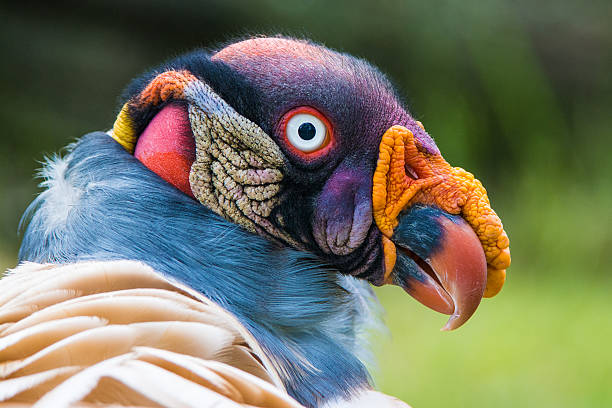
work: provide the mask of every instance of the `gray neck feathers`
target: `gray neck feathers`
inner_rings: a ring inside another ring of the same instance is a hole
[[[377,319],[371,314],[376,303],[367,284],[338,274],[308,253],[278,246],[223,219],[163,181],[124,150],[105,133],[97,132],[85,136],[72,146],[66,158],[51,158],[42,171],[44,190],[29,207],[22,222],[26,227],[19,256],[21,261],[64,263],[85,260],[133,259],[142,261],[159,271],[198,290],[235,314],[262,344],[283,375],[288,391],[307,406],[316,406],[328,397],[346,396],[368,384],[368,374],[358,357],[362,348],[360,332],[366,323]]]

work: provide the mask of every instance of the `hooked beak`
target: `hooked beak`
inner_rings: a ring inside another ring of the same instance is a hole
[[[500,291],[505,279],[505,269],[510,265],[509,241],[500,220],[490,206],[486,193],[481,183],[465,170],[451,166],[437,153],[432,153],[423,148],[406,127],[392,126],[382,137],[378,161],[373,181],[373,216],[382,234],[385,271],[384,282],[400,286],[421,303],[439,312],[452,315],[442,330],[453,330],[465,323],[477,309],[483,296],[490,297]]]
[[[451,330],[459,327],[468,320],[478,307],[483,296],[487,281],[487,269],[485,256],[478,238],[467,222],[458,216],[451,216],[434,207],[417,206],[411,208],[407,215],[400,217],[400,223],[393,237],[393,242],[397,250],[397,259],[396,264],[389,277],[392,283],[401,287],[418,301],[438,312],[451,315],[443,330]]]

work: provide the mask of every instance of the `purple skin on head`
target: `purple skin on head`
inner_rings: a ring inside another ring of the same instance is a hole
[[[439,153],[433,140],[407,112],[389,81],[377,70],[366,62],[348,55],[335,52],[311,43],[281,38],[249,39],[230,45],[212,56],[212,60],[224,63],[243,76],[249,83],[262,90],[259,107],[250,119],[254,121],[283,148],[283,129],[276,126],[286,112],[301,106],[309,106],[321,112],[332,124],[335,147],[324,156],[308,160],[295,156],[290,149],[286,149],[287,156],[292,157],[291,186],[294,205],[302,204],[305,197],[311,198],[314,204],[310,218],[312,235],[322,256],[343,270],[355,276],[366,277],[373,283],[382,284],[382,260],[381,235],[372,218],[372,178],[382,134],[393,125],[401,125],[411,130],[426,152]],[[313,186],[324,186],[318,191],[312,191]]]
[[[313,234],[318,244],[324,252],[339,255],[347,255],[362,244],[366,237],[372,223],[371,204],[371,183],[365,182],[368,178],[366,173],[341,167],[332,174],[319,196],[316,204],[313,225]]]

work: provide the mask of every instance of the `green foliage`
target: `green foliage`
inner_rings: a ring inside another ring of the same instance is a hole
[[[481,179],[510,236],[513,259],[506,286],[498,297],[485,301],[470,323],[455,333],[437,333],[443,321],[393,288],[378,291],[388,312],[393,342],[380,349],[379,384],[419,408],[449,405],[481,407],[525,406],[550,407],[612,405],[609,381],[612,366],[610,306],[609,293],[612,258],[612,171],[610,130],[612,126],[612,29],[609,2],[500,0],[455,2],[391,1],[372,2],[364,0],[329,2],[323,0],[242,2],[235,1],[181,2],[107,0],[75,5],[21,9],[18,4],[0,6],[0,48],[4,51],[0,70],[0,124],[0,268],[15,265],[18,218],[37,191],[31,176],[44,154],[53,153],[85,132],[110,128],[117,109],[116,97],[132,76],[178,52],[201,46],[209,46],[249,33],[282,33],[313,38],[331,47],[367,58],[391,76],[417,119],[422,121],[450,163],[466,168]]]

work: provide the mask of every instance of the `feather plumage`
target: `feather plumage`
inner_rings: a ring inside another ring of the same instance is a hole
[[[92,260],[140,260],[168,278],[186,285],[220,305],[239,319],[270,356],[289,393],[317,407],[321,395],[345,399],[368,385],[368,372],[356,356],[365,355],[361,324],[376,321],[376,302],[366,281],[344,277],[309,253],[278,246],[227,221],[173,187],[145,167],[105,133],[97,132],[85,136],[69,148],[67,156],[50,162],[51,169],[45,171],[47,189],[37,197],[24,217],[26,227],[19,260],[43,263],[69,263]],[[53,188],[67,185],[80,193],[61,223],[50,224],[46,214],[56,211]]]
[[[235,317],[202,295],[183,285],[173,282],[142,263],[130,261],[86,262],[61,266],[26,264],[13,270],[0,283],[0,323],[2,327],[0,337],[0,401],[5,402],[35,403],[41,407],[61,407],[84,403],[98,403],[143,406],[221,406],[297,407],[301,406],[287,395],[277,372],[257,342]]]
[[[367,284],[397,284],[425,305],[452,316],[446,328],[457,328],[474,313],[489,282],[498,290],[510,260],[507,239],[479,181],[460,168],[451,169],[424,128],[407,111],[385,76],[366,62],[309,42],[282,38],[257,38],[233,44],[214,54],[199,51],[176,58],[143,75],[129,86],[115,124],[109,132],[90,133],[71,146],[65,158],[53,157],[42,172],[44,190],[27,210],[19,261],[66,264],[60,267],[26,265],[1,284],[8,287],[0,297],[0,374],[6,378],[0,390],[6,400],[24,398],[44,406],[105,402],[133,405],[190,406],[205,400],[218,405],[275,403],[294,404],[287,394],[308,407],[402,404],[374,391],[363,361],[362,331],[371,322],[376,303]],[[321,125],[312,135],[292,134],[289,124],[297,111]],[[307,140],[319,135],[319,150],[300,149],[295,137]],[[493,259],[497,273],[489,273],[486,261]],[[121,260],[137,260],[139,267]]]

